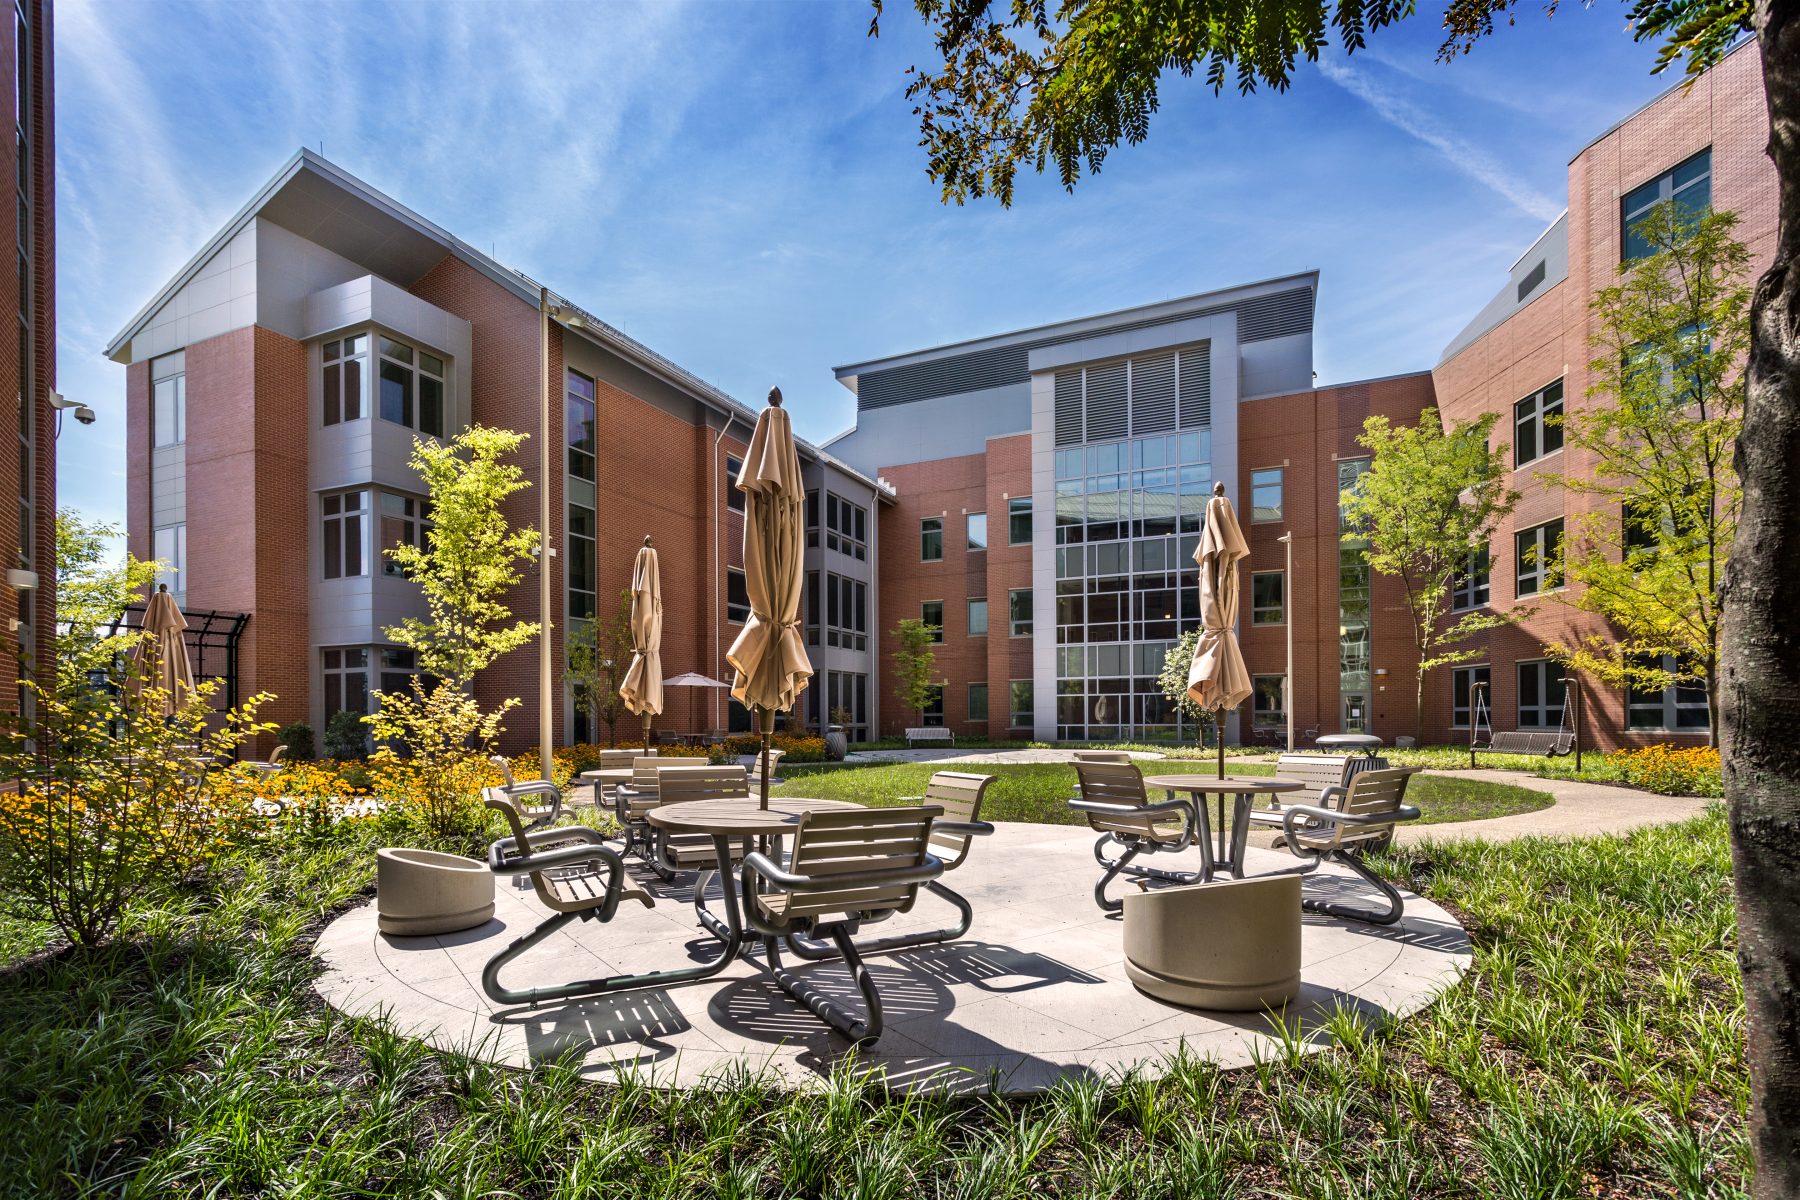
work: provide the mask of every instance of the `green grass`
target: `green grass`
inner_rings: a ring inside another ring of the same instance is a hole
[[[997,776],[983,800],[983,814],[990,820],[1082,825],[1086,819],[1066,805],[1077,777],[1072,766],[1056,763],[946,765],[925,763],[904,763],[852,768],[841,767],[810,771],[803,765],[783,769],[784,782],[773,794],[846,800],[870,806],[889,806],[922,793],[935,769],[956,769]],[[1419,776],[1410,785],[1407,798],[1421,809],[1423,824],[1483,819],[1539,809],[1551,804],[1550,796],[1525,788],[1466,778]],[[1143,765],[1146,774],[1211,773],[1217,769],[1212,760],[1163,760]],[[1273,775],[1273,764],[1235,761],[1227,765],[1228,775]]]
[[[696,1092],[657,1092],[638,1077],[594,1086],[550,1065],[520,1073],[422,1047],[378,1023],[337,1018],[311,993],[310,937],[323,915],[354,899],[371,879],[372,847],[357,840],[238,863],[216,884],[135,916],[129,943],[97,952],[44,954],[0,974],[0,1196],[69,1196],[974,1197],[1487,1198],[1741,1197],[1748,1169],[1742,991],[1733,956],[1734,926],[1724,819],[1717,809],[1702,819],[1604,840],[1421,844],[1383,866],[1463,914],[1476,947],[1472,975],[1425,1013],[1396,1024],[1341,1015],[1338,1050],[1308,1056],[1292,1046],[1250,1069],[1223,1074],[1196,1060],[1176,1060],[1164,1079],[1084,1080],[1034,1100],[901,1098],[845,1075],[798,1094],[746,1073]],[[32,927],[0,929],[0,946],[17,947],[43,940]]]

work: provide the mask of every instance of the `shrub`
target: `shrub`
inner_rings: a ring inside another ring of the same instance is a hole
[[[161,713],[167,692],[148,686],[137,699],[86,686],[48,689],[29,681],[24,685],[37,712],[29,719],[9,717],[0,744],[0,777],[19,781],[19,790],[0,795],[0,908],[24,920],[50,920],[70,941],[89,947],[109,940],[130,904],[185,882],[230,846],[255,836],[253,783],[242,775],[213,765],[233,758],[243,742],[274,727],[254,720],[255,709],[270,698],[259,694],[219,720],[211,702],[219,684],[210,681],[194,689],[170,718]]]
[[[312,761],[316,755],[313,729],[309,723],[302,721],[292,723],[281,728],[276,735],[278,743],[285,746],[284,760],[300,762]]]
[[[384,692],[378,712],[366,719],[384,744],[371,759],[371,774],[376,795],[417,815],[429,835],[441,839],[460,838],[486,828],[486,814],[479,804],[479,790],[491,782],[494,773],[488,758],[499,735],[504,712],[518,702],[510,701],[492,713],[483,713],[472,695],[446,682],[429,690],[414,676],[411,692]]]
[[[824,738],[814,736],[805,737],[774,733],[771,737],[771,749],[784,751],[786,764],[827,762]],[[709,757],[730,758],[759,753],[761,748],[760,737],[752,732],[733,735],[708,749]]]
[[[1702,747],[1678,748],[1663,743],[1645,748],[1619,751],[1610,756],[1625,782],[1641,789],[1669,795],[1719,797],[1723,795],[1720,753],[1716,748]]]
[[[328,758],[339,760],[361,760],[368,756],[367,736],[367,726],[361,714],[343,710],[333,714],[327,722],[323,742],[325,753]]]

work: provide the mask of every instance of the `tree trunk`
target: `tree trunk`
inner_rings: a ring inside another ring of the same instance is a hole
[[[1757,1166],[1752,1193],[1761,1200],[1800,1196],[1800,386],[1800,130],[1800,0],[1758,0],[1754,12],[1771,121],[1769,150],[1779,177],[1779,233],[1773,266],[1759,281],[1753,302],[1745,419],[1734,462],[1745,487],[1742,517],[1727,571],[1721,702],[1723,760],[1738,902],[1738,950],[1748,1013],[1747,1050],[1751,1089],[1750,1139]]]
[[[1426,743],[1423,734],[1423,709],[1426,678],[1426,673],[1422,670],[1417,673],[1415,696],[1415,728],[1414,735],[1418,746],[1422,748]]]

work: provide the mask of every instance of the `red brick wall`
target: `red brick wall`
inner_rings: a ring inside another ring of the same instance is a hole
[[[987,441],[985,478],[990,547],[986,554],[986,583],[989,606],[990,633],[987,642],[986,669],[990,687],[988,732],[992,737],[1030,736],[1029,726],[1015,729],[1010,722],[1010,682],[1033,680],[1033,636],[1011,637],[1007,595],[1013,589],[1032,588],[1030,544],[1009,545],[1008,498],[1031,497],[1031,435],[1021,434]],[[1034,696],[1034,704],[1039,712],[1054,704],[1054,696]],[[1054,515],[1033,513],[1034,522],[1053,522]]]
[[[1434,402],[1430,374],[1346,384],[1240,404],[1239,482],[1232,498],[1252,551],[1241,573],[1241,645],[1251,674],[1283,675],[1286,661],[1286,627],[1252,625],[1252,573],[1285,570],[1285,549],[1276,539],[1286,532],[1292,534],[1293,572],[1287,583],[1287,617],[1294,627],[1294,679],[1290,691],[1297,734],[1316,725],[1323,733],[1340,730],[1338,613],[1339,597],[1338,460],[1367,456],[1356,441],[1368,416],[1383,415],[1398,423],[1416,423],[1420,413]],[[1396,581],[1374,574],[1371,601],[1371,667],[1389,672],[1372,680],[1371,729],[1384,738],[1411,731],[1416,657],[1403,595]],[[1249,497],[1252,470],[1284,467],[1284,521],[1255,523]],[[1249,730],[1250,706],[1245,704],[1242,728]]]
[[[1565,412],[1587,407],[1589,338],[1599,328],[1587,305],[1596,290],[1615,280],[1621,251],[1620,200],[1625,193],[1710,145],[1714,209],[1739,213],[1738,238],[1751,249],[1754,274],[1769,266],[1776,234],[1776,183],[1766,154],[1767,118],[1756,47],[1749,42],[1686,91],[1675,89],[1584,150],[1569,165],[1569,277],[1434,370],[1445,420],[1465,420],[1487,411],[1500,414],[1495,439],[1512,445],[1512,404],[1555,379],[1564,379]],[[1572,607],[1573,591],[1515,602],[1514,532],[1560,516],[1571,518],[1597,502],[1539,481],[1539,471],[1582,475],[1593,471],[1593,457],[1569,448],[1512,472],[1511,485],[1523,494],[1516,511],[1492,544],[1493,607],[1516,618],[1518,624],[1492,633],[1481,642],[1492,671],[1495,729],[1516,726],[1516,662],[1544,657],[1544,645],[1606,634],[1604,623]],[[1623,695],[1618,689],[1591,683],[1585,689],[1583,735],[1588,744],[1607,748],[1697,736],[1626,731]],[[1440,718],[1425,731],[1431,741],[1464,740],[1467,732],[1449,728],[1451,675],[1446,669],[1433,683],[1427,708]]]

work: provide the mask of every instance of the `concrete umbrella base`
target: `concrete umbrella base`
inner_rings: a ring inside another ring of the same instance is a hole
[[[1286,1005],[1299,991],[1301,960],[1301,878],[1287,874],[1160,889],[1123,897],[1125,968],[1131,982],[1151,996],[1186,1007],[1220,1011],[1257,1011]]]
[[[450,933],[480,926],[492,918],[494,911],[494,876],[485,862],[424,849],[386,848],[378,850],[377,875],[378,928],[381,933],[400,937]]]

